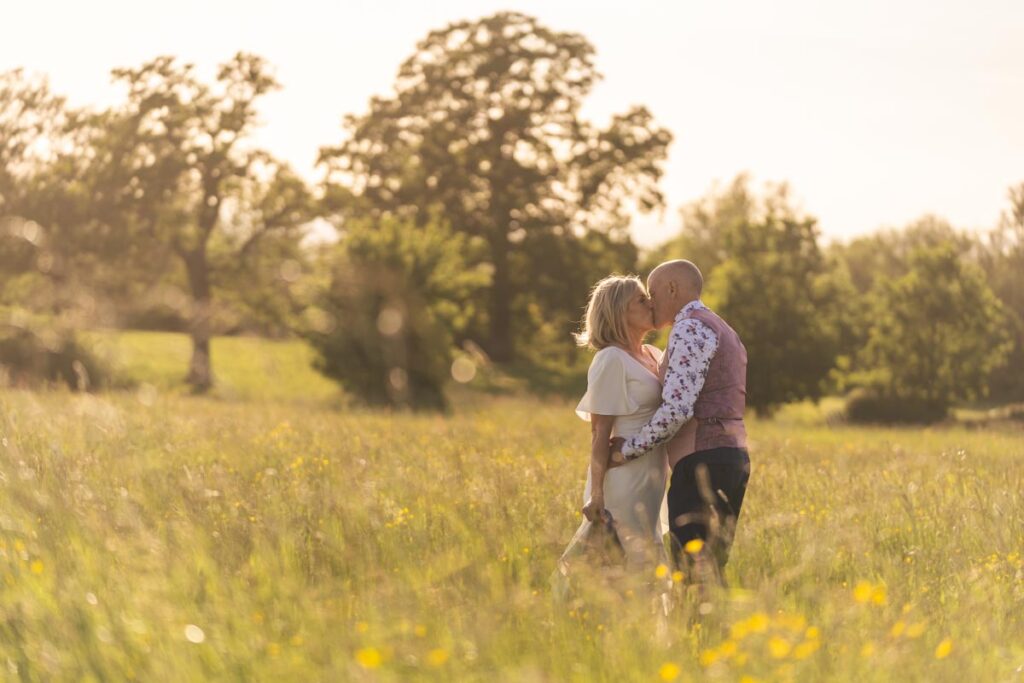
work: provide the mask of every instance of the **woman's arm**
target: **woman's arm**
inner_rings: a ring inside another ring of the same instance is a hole
[[[591,485],[591,496],[583,508],[582,512],[589,521],[599,521],[605,508],[604,497],[604,481],[608,466],[610,454],[610,437],[616,416],[591,414],[591,424],[592,440],[590,465]]]

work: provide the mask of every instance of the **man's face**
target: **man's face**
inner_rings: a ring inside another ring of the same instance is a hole
[[[675,313],[672,309],[673,303],[669,285],[667,278],[659,277],[655,274],[648,279],[648,290],[653,307],[654,324],[655,328],[660,328],[672,323]]]

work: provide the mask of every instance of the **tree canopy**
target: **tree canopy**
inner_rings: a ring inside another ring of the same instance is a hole
[[[494,269],[486,306],[486,348],[497,361],[513,357],[513,302],[516,292],[535,290],[531,278],[517,278],[512,265],[528,240],[543,235],[566,238],[558,247],[573,248],[571,238],[591,231],[624,233],[631,207],[649,211],[664,204],[657,184],[672,136],[642,107],[631,108],[601,128],[581,118],[579,109],[599,76],[594,63],[594,47],[580,34],[553,31],[527,15],[505,12],[476,21],[457,22],[429,34],[400,68],[393,96],[372,98],[368,113],[346,119],[346,140],[321,152],[328,174],[327,203],[342,222],[346,216],[392,212],[423,223],[433,207],[439,207],[455,231],[484,239],[488,248],[483,258]]]

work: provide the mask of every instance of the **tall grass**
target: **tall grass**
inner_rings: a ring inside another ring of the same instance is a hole
[[[101,396],[0,391],[0,671],[13,680],[582,681],[665,680],[1013,680],[1024,663],[1024,474],[1024,433],[1018,430],[828,428],[803,414],[751,424],[753,473],[728,572],[731,590],[712,594],[702,609],[678,587],[679,606],[670,616],[667,634],[658,632],[643,598],[597,609],[554,604],[547,583],[556,559],[577,525],[589,434],[567,403],[466,395],[449,417],[343,410],[305,399],[317,391],[288,388],[288,400],[269,398],[289,381],[282,373],[277,389],[246,388],[257,400],[188,397],[143,376],[150,389]],[[166,349],[150,363],[177,369]],[[221,356],[221,377],[234,377],[228,357]]]

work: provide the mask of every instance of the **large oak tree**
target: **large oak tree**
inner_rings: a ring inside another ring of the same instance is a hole
[[[346,119],[346,139],[338,146],[323,149],[321,158],[327,170],[327,203],[341,225],[348,218],[395,213],[425,224],[436,207],[455,231],[484,238],[493,275],[486,306],[486,348],[495,360],[513,358],[513,297],[538,286],[532,272],[516,268],[514,257],[537,237],[558,248],[570,248],[590,230],[623,235],[633,209],[650,210],[664,205],[657,184],[671,137],[642,106],[613,117],[607,128],[599,128],[580,117],[580,108],[599,76],[594,63],[594,48],[581,34],[553,31],[527,15],[503,12],[475,21],[460,21],[430,33],[400,68],[393,95],[372,98],[368,113]]]

